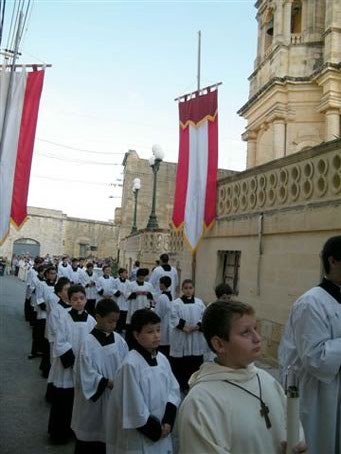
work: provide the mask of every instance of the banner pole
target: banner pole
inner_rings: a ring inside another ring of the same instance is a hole
[[[198,34],[198,54],[197,73],[197,88],[198,92],[200,91],[201,73],[201,32],[199,29]]]

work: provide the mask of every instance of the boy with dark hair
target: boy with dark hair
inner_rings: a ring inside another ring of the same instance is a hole
[[[103,273],[103,275],[98,278],[96,282],[97,297],[97,301],[104,298],[107,299],[112,299],[117,290],[116,288],[116,284],[115,280],[111,275],[111,269],[110,265],[103,265],[102,269]]]
[[[217,299],[219,300],[228,301],[231,299],[233,292],[231,287],[226,283],[221,283],[215,287],[215,294]]]
[[[204,363],[198,371],[190,378],[190,390],[180,409],[178,423],[180,442],[179,454],[200,453],[225,453],[243,454],[248,453],[257,454],[285,452],[282,441],[286,439],[286,405],[284,393],[279,383],[265,371],[257,368],[253,363],[261,355],[261,339],[256,330],[256,321],[253,307],[233,300],[228,305],[223,301],[218,301],[209,305],[205,311],[202,321],[202,329],[207,342],[218,358],[212,363]],[[300,443],[294,452],[305,452],[306,448],[304,443]]]
[[[176,268],[169,264],[169,254],[163,253],[160,257],[160,265],[156,266],[153,271],[149,280],[149,281],[153,286],[157,295],[161,295],[161,290],[159,285],[161,277],[166,276],[170,277],[172,284],[170,289],[173,300],[176,296],[176,292],[178,284],[178,274]]]
[[[153,287],[149,282],[145,282],[146,275],[148,274],[147,270],[143,268],[139,268],[136,277],[136,281],[130,283],[129,287],[128,302],[127,324],[130,324],[132,316],[136,310],[144,308],[149,308],[153,305],[154,297],[153,293],[154,291]]]
[[[120,313],[117,303],[110,299],[101,299],[96,306],[96,325],[90,333],[86,336],[79,355],[79,366],[76,372],[76,379],[75,394],[71,426],[77,436],[75,454],[105,454],[105,444],[106,440],[105,429],[107,403],[113,388],[113,381],[118,369],[128,353],[128,346],[122,337],[114,332]]]
[[[73,258],[71,262],[71,268],[69,271],[69,278],[72,285],[82,285],[84,277],[84,271],[79,266],[79,261],[77,258]]]
[[[54,385],[52,402],[50,414],[48,432],[49,432],[51,441],[62,444],[67,442],[72,433],[70,426],[71,422],[73,400],[74,394],[74,365],[83,341],[88,333],[92,331],[96,323],[94,319],[84,309],[86,302],[86,296],[85,289],[79,285],[73,285],[68,290],[68,294],[71,310],[64,312],[60,319],[56,333],[53,351],[53,361],[49,377],[49,381]]]
[[[117,323],[116,330],[118,333],[122,333],[126,327],[126,322],[128,310],[128,305],[127,298],[129,294],[129,282],[127,278],[129,274],[125,268],[119,268],[118,273],[118,277],[116,280],[116,291],[114,295],[117,303],[120,309],[120,315],[119,319]]]
[[[85,308],[90,315],[95,316],[95,307],[97,295],[96,284],[96,276],[93,271],[94,267],[93,263],[87,263],[86,268],[83,274],[82,283],[85,288],[86,293],[87,303]]]
[[[149,309],[140,309],[135,312],[131,319],[131,327],[134,340],[132,349],[125,359],[114,381],[114,390],[111,394],[107,417],[107,454],[121,453],[169,454],[173,452],[170,434],[174,424],[177,408],[180,402],[179,388],[166,357],[161,353],[157,351],[160,341],[160,317]]]
[[[195,290],[192,279],[185,279],[182,284],[182,297],[175,300],[172,304],[172,309],[170,321],[170,359],[173,371],[183,392],[187,392],[188,388],[188,381],[193,372],[198,370],[203,361],[203,355],[206,351],[207,347],[201,329],[201,321],[205,306],[202,300],[194,296]]]
[[[168,276],[164,276],[160,278],[160,285],[161,295],[157,298],[155,308],[155,313],[160,317],[161,321],[161,337],[159,349],[167,358],[169,357],[170,345],[170,323],[172,295],[170,291],[171,283],[171,278]]]

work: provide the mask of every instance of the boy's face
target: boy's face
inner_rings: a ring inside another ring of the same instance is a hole
[[[52,270],[52,269],[46,273],[46,279],[51,282],[54,282],[55,281],[57,277],[57,273],[56,270]]]
[[[140,283],[144,283],[145,279],[145,276],[144,275],[141,275],[137,276],[136,280]]]
[[[126,270],[124,270],[124,271],[120,273],[120,277],[123,279],[127,279],[128,275]]]
[[[103,317],[96,313],[97,328],[102,331],[108,333],[110,333],[114,331],[116,327],[120,314],[115,312],[112,312],[107,315]]]
[[[78,261],[72,261],[72,266],[74,269],[78,267],[79,263]]]
[[[254,316],[245,314],[241,317],[235,314],[231,327],[229,341],[219,338],[220,347],[217,350],[217,355],[221,363],[227,367],[238,368],[245,368],[259,357],[261,353],[261,338],[256,329],[256,321]]]
[[[65,302],[69,302],[68,294],[68,290],[70,287],[70,283],[68,283],[64,285],[62,289],[58,294],[58,295],[64,303]]]
[[[70,303],[73,309],[80,311],[84,309],[86,303],[86,299],[85,295],[81,292],[75,292],[77,293],[73,293],[70,298]]]
[[[109,276],[111,275],[111,271],[110,267],[106,267],[103,271],[103,273],[105,276]]]
[[[190,297],[194,295],[194,287],[192,283],[187,283],[182,286],[182,291],[185,297]]]
[[[152,351],[159,347],[160,341],[160,323],[154,324],[149,323],[142,328],[141,332],[134,331],[133,334],[137,342],[144,348],[148,351]]]
[[[159,286],[161,291],[162,291],[162,292],[167,290],[167,289],[164,283],[160,282]]]
[[[219,299],[219,300],[224,301],[230,301],[232,297],[232,294],[223,294]]]

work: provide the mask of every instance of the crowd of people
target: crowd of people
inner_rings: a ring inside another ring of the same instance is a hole
[[[179,289],[177,270],[169,264],[168,254],[162,254],[159,263],[151,272],[136,262],[130,276],[125,268],[119,268],[117,276],[113,277],[111,264],[103,263],[100,277],[94,271],[94,262],[64,257],[57,263],[48,263],[45,258],[36,257],[27,274],[25,317],[32,326],[32,348],[29,358],[40,358],[40,371],[47,380],[45,398],[51,403],[48,430],[51,442],[62,444],[75,437],[75,453],[92,454],[134,453],[167,454],[213,453],[256,454],[284,453],[286,449],[286,399],[281,383],[253,363],[261,356],[261,339],[256,327],[256,313],[250,305],[237,301],[230,287],[223,283],[216,287],[217,301],[206,306],[196,293],[192,279],[184,279]],[[283,372],[294,366],[300,380],[301,414],[300,440],[292,452],[307,452],[314,454],[341,454],[341,237],[332,237],[325,244],[321,253],[325,276],[322,283],[305,294],[293,305],[280,347],[279,357]]]

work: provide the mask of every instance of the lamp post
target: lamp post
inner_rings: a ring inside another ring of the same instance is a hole
[[[140,190],[141,186],[141,181],[139,178],[135,178],[133,181],[133,185],[132,190],[134,194],[134,208],[133,223],[131,231],[131,234],[133,234],[137,232],[137,209],[138,191]]]
[[[156,199],[157,177],[157,173],[159,169],[161,163],[164,157],[164,153],[160,145],[153,145],[152,150],[153,155],[149,158],[149,165],[151,166],[153,173],[153,190],[152,203],[152,207],[147,226],[147,229],[151,230],[155,230],[159,228],[158,224],[155,210],[156,206]]]

